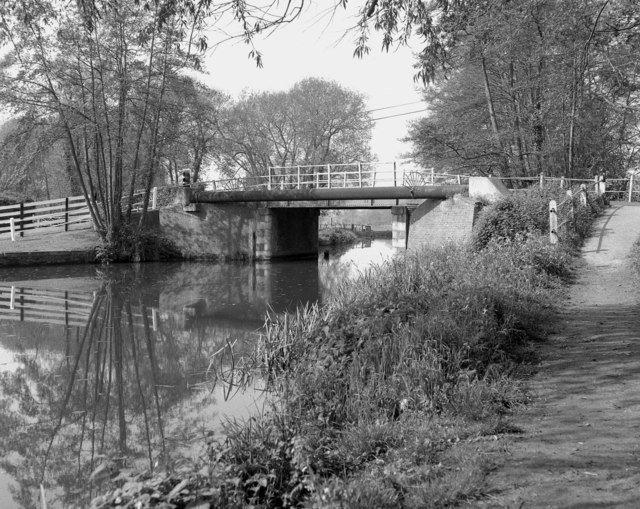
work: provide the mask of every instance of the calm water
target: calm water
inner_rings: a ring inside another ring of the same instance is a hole
[[[99,488],[89,482],[89,475],[102,463],[135,465],[148,469],[200,455],[203,438],[220,436],[222,420],[246,417],[260,407],[260,388],[237,392],[229,369],[243,353],[250,353],[267,312],[292,310],[295,306],[328,298],[335,286],[370,265],[392,255],[391,241],[380,240],[357,245],[343,253],[320,254],[319,260],[246,264],[173,263],[114,267],[107,270],[89,266],[77,266],[0,270],[0,508],[40,508],[39,488],[44,485],[48,507],[86,507]]]

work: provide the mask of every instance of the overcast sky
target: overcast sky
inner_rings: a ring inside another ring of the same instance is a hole
[[[315,2],[304,10],[300,18],[288,25],[282,26],[266,38],[256,39],[255,45],[263,55],[263,68],[259,69],[248,57],[250,47],[240,41],[224,42],[208,53],[205,63],[209,75],[206,79],[207,84],[236,96],[244,89],[259,91],[288,89],[295,83],[307,77],[318,77],[333,80],[348,88],[365,94],[369,108],[373,110],[372,117],[377,120],[374,125],[372,149],[380,161],[392,161],[408,150],[409,146],[397,140],[405,136],[407,121],[419,117],[425,113],[403,114],[424,108],[418,88],[413,79],[414,74],[412,49],[405,47],[384,54],[377,43],[372,46],[370,54],[360,59],[353,57],[355,33],[344,35],[355,23],[354,2],[349,12],[341,9],[331,19],[331,10],[327,6],[319,7],[320,2]],[[219,36],[211,34],[209,43],[213,45]]]

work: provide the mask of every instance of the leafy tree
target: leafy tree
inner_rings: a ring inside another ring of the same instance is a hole
[[[3,5],[1,11],[0,36],[13,50],[3,63],[0,78],[0,99],[15,111],[24,113],[34,120],[58,125],[65,137],[68,151],[80,186],[87,200],[95,226],[106,240],[117,237],[122,219],[123,195],[137,187],[145,188],[145,209],[158,165],[160,143],[165,125],[168,81],[186,67],[195,65],[194,48],[206,12],[189,10],[189,2],[174,2],[170,8],[164,3],[87,1],[71,6],[48,0]]]
[[[217,129],[217,120],[222,111],[229,101],[228,97],[218,91],[212,90],[191,79],[182,78],[170,90],[170,113],[161,150],[160,161],[165,168],[171,182],[177,184],[179,180],[179,169],[188,168],[192,171],[192,182],[200,180],[202,170],[211,162],[221,143],[221,136]]]
[[[337,83],[315,78],[308,78],[296,84],[288,91],[255,93],[243,97],[234,104],[220,120],[218,128],[223,140],[217,160],[218,166],[225,174],[234,175],[240,170],[248,175],[264,175],[270,166],[302,165],[317,165],[329,163],[347,163],[370,159],[371,121],[362,95],[344,88]]]
[[[629,0],[583,0],[568,3],[544,0],[511,1],[495,0],[450,2],[442,0],[426,4],[416,1],[372,0],[362,12],[357,54],[367,52],[368,35],[371,28],[382,32],[385,48],[414,36],[422,39],[423,45],[417,64],[419,77],[433,86],[424,97],[431,105],[431,116],[413,124],[409,137],[414,143],[416,155],[428,164],[448,165],[508,175],[530,175],[542,171],[556,175],[587,176],[604,167],[616,172],[633,163],[637,136],[635,103],[639,100],[636,59],[640,30],[637,10]]]

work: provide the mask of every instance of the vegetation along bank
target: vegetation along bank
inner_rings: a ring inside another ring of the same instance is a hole
[[[142,506],[166,502],[180,508],[197,502],[214,507],[441,507],[482,496],[484,475],[488,466],[482,455],[482,444],[514,431],[508,415],[528,400],[520,376],[532,370],[535,343],[545,338],[544,324],[552,323],[555,313],[552,304],[572,271],[576,249],[603,204],[598,198],[581,208],[577,202],[572,226],[560,244],[550,245],[548,238],[548,200],[562,197],[561,190],[531,190],[517,193],[483,210],[471,244],[423,251],[390,260],[343,287],[337,296],[325,305],[304,308],[272,319],[251,359],[244,359],[242,377],[263,376],[272,390],[269,409],[247,421],[227,425],[225,440],[203,444],[203,456],[186,471],[128,472],[102,488],[112,490],[93,500],[94,508],[141,502]]]

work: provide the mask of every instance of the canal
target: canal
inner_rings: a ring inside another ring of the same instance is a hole
[[[253,348],[267,314],[293,310],[296,306],[325,301],[343,281],[354,277],[372,263],[380,262],[392,255],[391,240],[362,241],[345,250],[321,252],[316,260],[267,262],[254,264],[158,263],[105,267],[87,266],[63,266],[0,270],[0,507],[5,509],[41,507],[40,493],[43,486],[48,508],[87,507],[100,488],[99,479],[123,465],[146,469],[174,467],[197,458],[207,440],[223,437],[223,422],[245,418],[261,409],[259,381],[242,390],[232,368]],[[101,470],[101,465],[107,465],[114,470]]]

